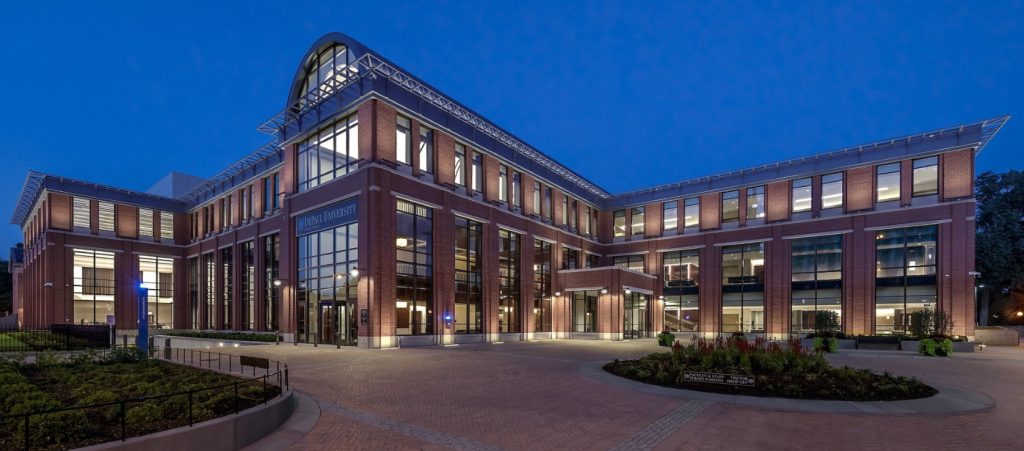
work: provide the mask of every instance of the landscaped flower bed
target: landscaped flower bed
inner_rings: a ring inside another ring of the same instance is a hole
[[[108,354],[85,353],[61,359],[53,355],[43,354],[36,355],[36,363],[27,364],[20,361],[0,361],[0,419],[0,449],[21,449],[24,445],[24,417],[19,414],[86,405],[114,403],[110,405],[30,416],[29,436],[32,449],[67,449],[121,439],[121,401],[191,391],[192,422],[199,422],[236,412],[235,383],[238,378],[210,371],[143,358],[132,349],[120,349]],[[125,404],[125,436],[131,437],[189,425],[189,394],[184,394]],[[263,402],[280,393],[278,387],[268,384],[265,391],[262,381],[239,383],[236,409],[242,410]]]
[[[886,401],[924,398],[938,393],[935,389],[913,378],[879,374],[867,369],[839,368],[829,365],[820,352],[807,352],[795,341],[782,345],[759,339],[753,342],[742,339],[719,339],[715,340],[695,339],[690,346],[682,346],[677,341],[671,352],[650,354],[637,360],[614,361],[605,365],[605,370],[616,375],[652,384],[704,391],[733,394],[791,398],[856,401]],[[698,372],[753,376],[754,387],[698,383],[684,380],[684,372]]]

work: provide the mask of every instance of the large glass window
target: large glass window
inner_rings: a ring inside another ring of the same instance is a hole
[[[722,193],[722,209],[721,218],[723,223],[728,222],[733,222],[738,221],[739,215],[739,191],[735,190]]]
[[[572,318],[573,316],[572,329],[573,332],[587,333],[597,333],[597,315],[598,311],[597,307],[600,294],[599,291],[576,291],[572,293]]]
[[[808,211],[812,210],[812,178],[803,178],[801,179],[793,180],[791,187],[791,208],[793,213]]]
[[[522,204],[522,195],[521,180],[522,176],[520,172],[513,171],[512,182],[512,205],[515,207],[520,207]]]
[[[459,143],[455,143],[455,156],[454,181],[456,185],[465,186],[466,158],[466,150],[465,146]]]
[[[472,165],[471,170],[472,174],[472,190],[476,192],[481,192],[483,189],[483,182],[482,178],[483,174],[483,156],[479,153],[474,153],[472,159]]]
[[[455,333],[482,333],[482,267],[481,262],[482,236],[482,224],[456,215],[455,222],[455,308],[454,322]]]
[[[275,284],[274,281],[279,279],[280,240],[278,233],[263,237],[263,248],[264,256],[263,260],[264,270],[264,279],[265,295],[264,299],[265,321],[265,330],[276,331],[279,327],[278,312],[280,304],[280,297],[281,287]]]
[[[666,252],[663,255],[664,301],[664,328],[670,331],[678,332],[685,331],[697,331],[699,322],[699,249]]]
[[[73,276],[74,322],[78,324],[107,324],[114,318],[115,296],[115,258],[113,252],[84,249],[73,249]]]
[[[579,261],[580,251],[576,249],[563,246],[562,249],[562,269],[575,269],[579,268]]]
[[[400,164],[412,165],[411,146],[411,123],[410,119],[402,116],[397,116],[396,121],[396,158]]]
[[[200,282],[199,261],[197,257],[188,258],[188,294],[189,316],[189,323],[188,327],[191,329],[202,329],[199,317],[199,286]]]
[[[808,333],[814,331],[816,311],[834,311],[841,320],[842,276],[842,234],[832,235],[794,239],[791,243],[792,266],[791,271],[791,329],[793,333]]]
[[[300,92],[300,96],[310,93],[318,92],[318,88],[324,88],[315,96],[319,97],[335,90],[347,79],[348,75],[346,68],[354,59],[354,55],[343,45],[336,45],[327,48],[310,57],[307,64],[306,75]],[[349,70],[353,71],[357,68],[353,67]]]
[[[927,226],[876,231],[876,288],[875,299],[876,309],[875,332],[879,334],[906,333],[909,326],[911,316],[914,312],[936,308],[937,294],[936,265],[937,257],[937,226]]]
[[[843,172],[829,174],[822,176],[822,182],[821,199],[822,209],[835,208],[841,208],[843,205]]]
[[[678,222],[677,213],[677,201],[668,201],[663,204],[663,231],[676,230]]]
[[[533,213],[540,216],[541,212],[541,190],[539,182],[534,182],[533,195]]]
[[[147,289],[148,321],[150,327],[161,329],[173,329],[174,277],[173,259],[164,257],[141,255],[138,258],[140,277],[140,286]]]
[[[877,202],[893,201],[900,199],[900,162],[876,166],[876,180]]]
[[[623,335],[624,339],[644,338],[649,336],[649,296],[635,291],[632,291],[624,294],[623,299]]]
[[[109,202],[99,201],[98,204],[98,229],[101,231],[113,232],[115,228],[115,209],[114,204]]]
[[[83,228],[87,229],[91,227],[91,219],[90,200],[85,198],[75,197],[73,199],[73,228]]]
[[[722,332],[764,332],[764,243],[747,244],[722,247]]]
[[[571,230],[575,231],[577,226],[578,206],[577,200],[570,198],[568,202],[569,206],[568,221],[568,225]]]
[[[613,214],[613,223],[614,237],[624,237],[626,234],[626,210],[616,210]]]
[[[624,269],[645,273],[645,254],[634,254],[632,255],[626,255],[614,256],[612,262],[613,266]]]
[[[297,164],[298,168],[298,185],[299,191],[307,191],[327,182],[345,175],[358,167],[359,154],[358,145],[358,130],[357,115],[352,115],[323,128],[298,144]]]
[[[402,200],[397,201],[396,239],[397,283],[396,310],[396,335],[411,335],[432,334],[433,329],[432,260],[433,239],[432,234],[432,209]]]
[[[508,202],[508,167],[505,165],[499,165],[498,184],[498,200],[502,202]]]
[[[684,204],[684,227],[695,227],[699,226],[700,199],[695,197],[685,199]]]
[[[234,298],[234,283],[233,270],[234,266],[233,251],[231,247],[227,247],[221,250],[222,290],[221,295],[222,316],[221,329],[230,330],[233,328]]]
[[[923,196],[934,195],[938,193],[938,156],[913,160],[913,196]]]
[[[585,255],[584,268],[595,268],[599,266],[599,262],[600,256],[596,254],[588,253]]]
[[[240,273],[239,294],[241,314],[241,322],[238,329],[245,330],[253,330],[255,327],[255,280],[256,274],[254,241],[249,241],[240,244]]]
[[[300,236],[297,240],[298,259],[297,314],[299,325],[297,332],[299,342],[316,343],[333,343],[348,342],[356,326],[346,319],[356,303],[358,279],[350,274],[358,265],[358,222],[340,226]]]
[[[746,220],[750,220],[763,219],[765,214],[765,190],[764,186],[758,186],[756,187],[747,188],[746,193],[747,210],[746,215]]]
[[[499,285],[498,324],[499,332],[504,333],[521,332],[520,312],[520,245],[521,239],[519,234],[505,230],[499,230],[498,253],[498,279]]]
[[[203,260],[204,282],[204,296],[201,322],[204,329],[216,329],[216,315],[215,317],[217,299],[216,280],[216,275],[217,271],[215,254],[211,252],[202,256]]]
[[[552,199],[552,191],[551,187],[544,186],[543,195],[543,218],[549,222],[552,221],[553,210]]]
[[[419,128],[420,136],[418,154],[418,167],[421,172],[429,173],[433,173],[434,135],[434,131],[421,125]]]
[[[534,240],[533,267],[533,304],[534,332],[551,332],[551,289],[552,243],[540,240]]]
[[[633,207],[631,210],[631,235],[636,236],[643,236],[645,232],[645,207]]]
[[[139,236],[142,237],[152,238],[154,235],[154,219],[153,215],[154,213],[152,209],[138,208],[138,228]]]

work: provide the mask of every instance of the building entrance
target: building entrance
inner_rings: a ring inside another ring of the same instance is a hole
[[[345,346],[356,346],[358,328],[355,316],[355,308],[349,302],[339,301],[321,301],[319,310],[318,321],[319,330],[318,343]]]
[[[648,314],[649,310],[648,306],[649,300],[649,296],[641,293],[633,292],[624,296],[624,323],[623,330],[624,338],[628,339],[633,338],[646,338],[650,336]]]

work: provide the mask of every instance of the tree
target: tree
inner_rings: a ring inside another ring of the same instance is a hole
[[[0,259],[0,315],[3,315],[3,312],[10,312],[12,309],[13,290],[12,281],[12,276],[8,270],[9,268],[9,262]]]
[[[978,204],[976,219],[976,267],[981,274],[979,282],[989,294],[991,300],[990,321],[995,324],[1017,322],[1015,312],[1024,307],[1021,303],[1024,298],[1024,172],[1015,170],[999,174],[988,171],[978,176],[976,182],[976,197]]]

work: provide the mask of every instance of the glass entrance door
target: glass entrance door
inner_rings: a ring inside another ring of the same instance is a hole
[[[355,309],[350,307],[349,303],[336,301],[321,301],[318,321],[319,329],[318,343],[348,346],[355,346],[357,342],[357,323],[355,317]]]
[[[623,328],[624,338],[644,338],[649,337],[648,324],[648,296],[644,294],[634,292],[624,296],[624,326]]]

